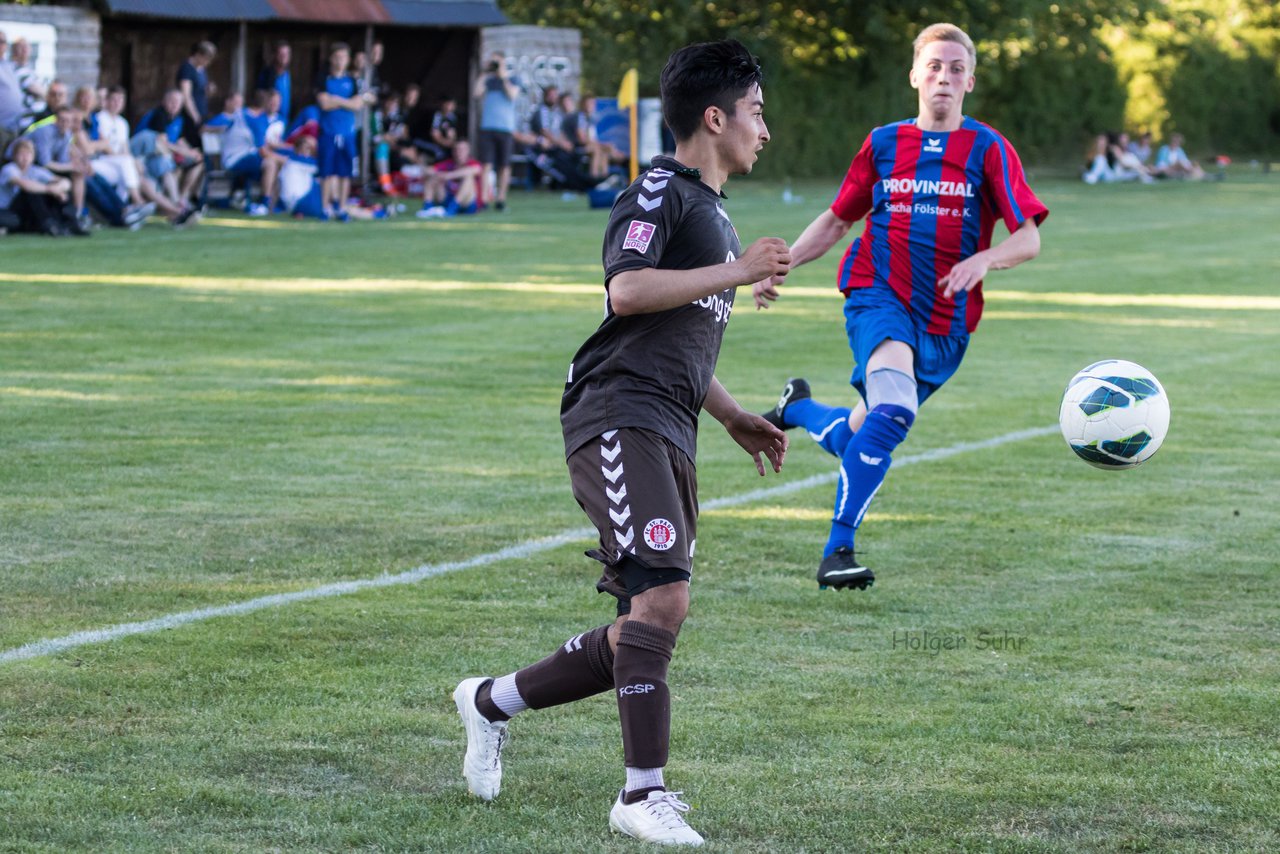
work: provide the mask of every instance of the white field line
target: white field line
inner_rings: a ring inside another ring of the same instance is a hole
[[[38,641],[0,652],[0,664],[48,656],[81,646],[105,642],[136,635],[153,633],[217,617],[239,615],[298,602],[348,595],[366,590],[414,583],[454,571],[490,565],[512,559],[521,559],[573,542],[595,538],[594,528],[583,527],[563,531],[550,537],[530,540],[493,552],[458,561],[424,565],[401,573],[334,583],[287,593],[274,594],[240,602],[176,613],[149,620],[122,624]],[[1012,432],[983,441],[962,443],[895,459],[894,468],[939,460],[967,452],[987,449],[1056,432],[1055,425]],[[834,472],[707,501],[701,506],[708,510],[731,507],[790,494],[834,481]]]

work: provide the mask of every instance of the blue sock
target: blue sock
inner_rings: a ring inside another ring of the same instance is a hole
[[[841,457],[853,434],[847,423],[851,408],[827,406],[809,397],[789,404],[784,411],[784,424],[802,427],[825,450],[834,456]]]
[[[831,531],[824,557],[844,546],[853,547],[855,534],[875,494],[883,482],[891,463],[891,453],[906,437],[914,418],[914,413],[904,408],[882,403],[869,413],[862,427],[849,442],[841,458],[840,476]]]

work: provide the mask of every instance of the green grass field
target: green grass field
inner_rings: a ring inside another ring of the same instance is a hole
[[[501,797],[487,805],[468,796],[460,775],[463,736],[449,694],[463,675],[506,673],[612,616],[580,539],[399,583],[58,649],[27,644],[342,582],[448,566],[585,527],[563,465],[557,404],[568,359],[601,317],[599,250],[604,214],[543,194],[517,196],[509,214],[472,221],[309,224],[216,217],[192,231],[101,232],[87,241],[0,237],[0,851],[635,851],[639,844],[610,837],[606,813],[623,776],[615,709],[609,695],[515,720]],[[716,852],[1280,850],[1280,570],[1277,418],[1280,254],[1276,179],[1242,173],[1221,184],[1097,187],[1036,181],[1051,211],[1039,260],[988,278],[988,310],[961,372],[923,411],[858,540],[880,580],[868,593],[819,592],[812,580],[830,512],[832,484],[735,499],[834,471],[833,461],[797,432],[782,475],[763,479],[712,420],[703,429],[699,477],[704,509],[692,608],[672,670],[673,748],[667,778],[696,807],[688,817]],[[820,397],[849,399],[848,361],[832,255],[795,273],[788,296],[766,313],[741,297],[717,373],[746,406],[766,409],[788,375],[806,375]],[[1154,461],[1132,472],[1100,472],[1077,460],[1051,428],[1065,381],[1082,366],[1106,356],[1140,361],[1161,377],[1174,407],[1170,435]],[[792,239],[831,196],[832,185],[797,185],[804,204],[781,206],[778,187],[739,178],[727,205],[745,242],[767,233]],[[933,458],[924,454],[1040,428],[1039,435]]]

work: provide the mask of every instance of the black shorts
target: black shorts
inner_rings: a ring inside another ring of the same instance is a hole
[[[626,613],[630,597],[652,587],[690,579],[698,513],[696,471],[692,462],[671,442],[655,432],[638,428],[620,428],[582,445],[569,456],[568,463],[574,497],[600,532],[600,549],[586,552],[605,566],[597,588],[619,598],[619,613]]]
[[[510,132],[490,130],[480,130],[478,138],[478,156],[480,161],[485,164],[491,164],[498,169],[502,169],[510,164],[513,151],[513,137]]]

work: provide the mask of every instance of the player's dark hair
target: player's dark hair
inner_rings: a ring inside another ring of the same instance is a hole
[[[762,83],[763,77],[758,58],[736,39],[688,45],[672,54],[661,74],[661,97],[664,120],[678,141],[690,139],[701,125],[705,109],[716,105],[728,115],[733,115],[735,103],[744,96],[751,87]]]

